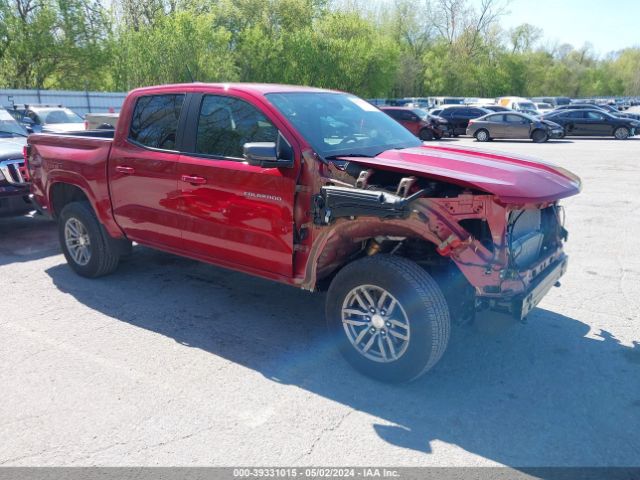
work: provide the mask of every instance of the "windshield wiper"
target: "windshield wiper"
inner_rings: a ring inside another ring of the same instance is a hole
[[[0,133],[4,133],[14,135],[19,135],[25,137],[26,137],[29,135],[18,132],[11,131],[5,130],[0,130]]]
[[[353,153],[348,153],[344,154],[337,154],[324,157],[325,160],[333,160],[344,157],[356,157],[369,158],[373,158],[373,156],[372,155]]]

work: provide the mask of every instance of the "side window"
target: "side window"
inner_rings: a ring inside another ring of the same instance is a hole
[[[604,116],[601,114],[596,112],[588,111],[590,112],[585,112],[587,113],[587,117],[588,119],[597,120],[604,120]]]
[[[176,138],[178,121],[184,100],[184,94],[168,94],[166,95],[156,95],[140,97],[137,101],[133,114],[129,135],[130,139],[137,143],[148,147],[174,151],[176,147]]]
[[[400,118],[400,112],[396,110],[385,110],[385,114],[386,113],[391,117],[396,120],[399,120]]]
[[[525,118],[518,116],[520,115],[508,114],[506,115],[505,116],[505,121],[509,123],[521,123],[524,119]]]
[[[572,112],[568,112],[565,116],[566,118],[575,119],[583,119],[584,117],[584,113],[586,112],[578,111],[570,111]]]
[[[415,120],[414,116],[411,112],[405,111],[403,111],[401,115],[401,120],[408,121],[413,121]]]
[[[237,158],[243,158],[243,145],[248,142],[276,142],[278,133],[275,127],[257,108],[245,101],[234,98],[214,95],[206,95],[202,102],[198,122],[196,142],[196,152],[215,156]]]

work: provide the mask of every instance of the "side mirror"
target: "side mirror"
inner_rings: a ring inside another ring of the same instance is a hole
[[[243,156],[249,165],[258,166],[265,168],[291,168],[294,164],[294,160],[293,149],[279,132],[276,142],[252,142],[243,144]]]

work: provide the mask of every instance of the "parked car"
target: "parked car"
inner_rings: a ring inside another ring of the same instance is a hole
[[[541,113],[536,110],[534,103],[529,100],[525,98],[519,97],[502,97],[497,100],[497,104],[515,111],[529,114],[538,116]]]
[[[29,187],[25,167],[23,152],[26,142],[27,132],[4,108],[0,107],[0,216],[4,216],[21,214],[33,209],[33,206],[29,200]]]
[[[443,109],[438,115],[449,122],[450,131],[453,136],[464,135],[466,132],[469,120],[481,117],[491,112],[492,111],[479,107],[457,106],[451,106]]]
[[[534,97],[530,99],[532,102],[537,103],[541,102],[543,103],[547,103],[551,105],[555,108],[562,105],[567,105],[571,103],[571,99],[568,97]]]
[[[430,116],[427,111],[417,108],[395,107],[380,107],[381,110],[406,128],[423,141],[429,141],[439,139],[448,134],[448,132],[446,120],[442,119],[439,120]]]
[[[559,107],[554,110],[567,110],[586,109],[591,110],[595,109],[603,111],[615,116],[622,118],[627,118],[635,120],[640,120],[640,115],[626,112],[622,112],[613,106],[608,104],[571,104],[573,105]]]
[[[555,109],[554,108],[551,104],[542,102],[536,102],[538,103],[534,103],[535,109],[542,115],[551,111]]]
[[[25,105],[23,106],[14,106],[12,110],[12,114],[19,122],[23,124],[28,131],[36,133],[45,132],[67,132],[83,130],[85,127],[83,118],[71,110],[60,105]]]
[[[551,138],[555,139],[564,137],[564,131],[561,126],[553,122],[536,118],[529,115],[516,112],[510,113],[493,113],[476,119],[470,120],[466,133],[467,135],[475,137],[478,142],[485,142],[494,139],[530,139],[536,143],[542,143],[547,141]]]
[[[88,113],[85,115],[84,122],[85,128],[86,130],[105,129],[115,129],[119,115],[118,113]]]
[[[581,191],[580,179],[562,168],[514,156],[445,146],[427,146],[379,109],[353,95],[314,88],[258,84],[189,84],[135,89],[126,97],[116,131],[82,131],[67,135],[37,134],[29,136],[28,163],[34,197],[43,210],[57,218],[62,251],[70,267],[81,276],[92,278],[114,272],[122,255],[131,251],[131,241],[308,290],[327,290],[326,315],[333,341],[353,367],[377,379],[394,382],[413,380],[434,366],[446,350],[452,321],[468,321],[478,309],[494,309],[522,320],[567,270],[567,259],[562,247],[568,235],[562,224],[559,201]],[[343,126],[338,131],[333,127],[337,118]]]
[[[612,115],[598,108],[586,109],[569,110],[563,109],[555,111],[541,117],[546,120],[550,120],[563,126],[566,136],[613,136],[618,139],[626,139],[634,135],[640,126],[640,122],[635,120]]]

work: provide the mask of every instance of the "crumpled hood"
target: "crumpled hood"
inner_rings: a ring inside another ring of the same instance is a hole
[[[550,127],[558,129],[562,129],[563,127],[559,124],[550,120],[541,119],[540,122]]]
[[[505,204],[527,204],[548,202],[571,196],[581,192],[581,182],[579,177],[560,167],[533,158],[471,148],[431,146],[423,146],[413,148],[386,151],[373,158],[343,158],[359,164],[439,180],[484,191],[495,195]]]

